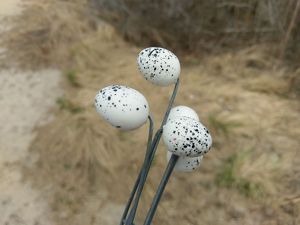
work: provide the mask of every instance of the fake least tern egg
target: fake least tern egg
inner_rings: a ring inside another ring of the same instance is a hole
[[[191,172],[198,168],[200,165],[203,158],[203,156],[193,157],[188,157],[180,156],[177,161],[175,165],[174,170],[180,172]],[[169,161],[171,157],[172,153],[168,151],[167,152],[167,160]]]
[[[199,121],[199,118],[197,114],[192,108],[185,106],[177,106],[173,108],[172,108],[169,115],[168,120],[172,120],[176,118],[177,117],[181,117],[183,116],[191,118],[197,121]]]
[[[180,63],[176,55],[170,51],[166,49],[157,47],[151,47],[144,49],[139,53],[137,61],[139,70],[142,73],[146,80],[148,80],[154,84],[161,86],[167,86],[176,82],[180,74]]]
[[[130,130],[135,129],[143,125],[147,120],[149,113],[149,109],[148,102],[142,94],[136,90],[129,87],[118,85],[111,85],[100,90],[95,97],[95,106],[98,113],[113,126],[122,130]]]
[[[196,157],[204,154],[208,152],[211,148],[212,143],[212,139],[210,134],[207,128],[199,122],[193,119],[186,117],[178,117],[172,120],[169,120],[163,128],[163,140],[169,151],[179,156]]]

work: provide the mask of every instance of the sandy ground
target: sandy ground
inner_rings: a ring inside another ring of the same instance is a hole
[[[61,93],[59,86],[60,76],[59,71],[50,69],[39,71],[19,71],[12,68],[0,69],[0,125],[0,223],[2,225],[13,225],[20,224],[24,225],[53,224],[47,215],[48,207],[39,191],[33,188],[29,181],[23,179],[21,167],[22,163],[26,162],[28,164],[34,162],[37,156],[29,155],[27,150],[31,142],[35,136],[34,128],[38,125],[51,120],[51,115],[46,115],[50,108],[54,105],[57,98]],[[7,24],[5,18],[21,13],[20,0],[0,0],[0,31],[9,29]],[[1,51],[8,51],[2,45]]]

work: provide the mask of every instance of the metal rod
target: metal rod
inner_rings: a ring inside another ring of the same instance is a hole
[[[177,161],[179,157],[179,156],[172,154],[171,158],[170,158],[169,162],[162,179],[160,183],[156,193],[153,200],[150,208],[147,214],[147,216],[145,220],[144,225],[150,225],[152,221],[155,214],[156,210],[165,188],[172,173]]]
[[[135,197],[132,209],[131,209],[127,219],[126,220],[125,225],[132,225],[134,220],[139,203],[143,190],[145,182],[145,180],[147,176],[145,176],[146,170],[147,167],[144,165],[147,165],[152,152],[152,146],[153,146],[151,142],[152,138],[152,134],[150,139],[149,138],[147,146],[147,151],[144,160],[143,167],[142,167],[140,175],[141,175],[138,183],[139,183]],[[152,118],[149,115],[150,121],[152,121],[152,128],[153,126],[153,122]],[[155,143],[157,139],[158,138],[155,138]],[[157,137],[157,135],[154,136]],[[150,142],[149,141],[150,140]]]
[[[138,178],[137,178],[133,188],[132,190],[129,198],[124,211],[121,219],[120,225],[124,225],[126,221],[125,219],[126,219],[128,212],[130,208],[131,204],[133,200],[138,186],[140,181],[141,173],[143,171],[140,171]]]
[[[143,166],[134,186],[133,190],[132,190],[130,198],[127,204],[124,212],[122,218],[120,225],[133,225],[134,220],[136,213],[138,205],[142,192],[144,186],[152,163],[162,134],[163,128],[163,127],[166,123],[169,116],[170,111],[175,100],[179,85],[179,79],[177,79],[171,98],[170,98],[168,106],[165,114],[163,120],[159,129],[156,133],[152,143],[151,144],[151,148],[149,148],[149,141],[148,143],[148,147]],[[135,200],[134,204],[125,223],[124,222],[131,204],[134,197],[135,196]],[[137,191],[136,196],[135,194],[136,190]]]
[[[132,190],[129,198],[122,216],[121,220],[120,225],[123,225],[126,218],[132,202],[134,198],[135,194],[139,184],[142,173],[144,166],[143,166],[136,181]],[[149,130],[148,135],[147,148],[145,156],[144,164],[146,163],[147,159],[151,153],[151,151],[153,132],[154,125],[153,120],[151,115],[148,116],[149,122]]]
[[[163,120],[161,126],[161,128],[165,125],[169,116],[169,114],[175,99],[178,91],[180,81],[179,78],[178,78],[175,85],[172,95],[169,101],[169,104],[167,109]]]
[[[175,86],[171,97],[165,114],[163,120],[159,129],[156,133],[152,144],[151,153],[150,157],[146,165],[145,164],[146,171],[143,178],[140,183],[140,185],[144,185],[152,163],[158,146],[159,142],[163,132],[163,127],[166,123],[169,116],[170,111],[173,105],[174,101],[175,100],[179,85],[179,80],[178,78]]]
[[[178,78],[175,86],[171,97],[165,114],[163,120],[159,129],[156,133],[155,136],[155,141],[153,141],[152,146],[150,159],[145,167],[147,168],[145,176],[147,177],[148,173],[155,155],[156,151],[157,148],[163,131],[163,127],[166,123],[169,116],[170,111],[175,100],[179,85],[179,80]]]

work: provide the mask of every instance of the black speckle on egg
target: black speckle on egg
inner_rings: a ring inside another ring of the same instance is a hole
[[[141,109],[145,104],[148,108],[147,102],[143,95],[137,91],[131,88],[125,86],[111,85],[99,91],[95,98],[97,98],[95,101],[95,106],[99,114],[112,125],[123,130],[134,129],[146,122],[148,115],[148,109],[143,110],[140,114],[130,114],[129,107],[135,106],[134,109],[137,108]],[[125,117],[134,117],[134,119],[129,120]]]
[[[164,86],[171,84],[176,82],[177,77],[179,76],[180,70],[180,66],[179,62],[177,58],[173,53],[166,49],[160,48],[154,48],[153,47],[142,50],[138,57],[138,67],[141,72],[144,76],[146,80],[150,80],[152,83]],[[166,67],[171,68],[172,72],[170,69],[166,69]],[[146,52],[149,54],[144,54]]]
[[[166,125],[171,124],[170,131],[170,139],[175,139],[177,140],[172,142],[172,146],[169,146],[178,154],[184,156],[188,156],[193,157],[198,156],[202,154],[204,150],[209,149],[211,142],[210,136],[206,133],[207,129],[203,129],[203,125],[199,122],[193,119],[186,117],[177,118],[169,121]],[[174,146],[179,146],[179,147],[176,151]],[[204,137],[207,135],[207,138]],[[198,130],[198,132],[195,131]]]

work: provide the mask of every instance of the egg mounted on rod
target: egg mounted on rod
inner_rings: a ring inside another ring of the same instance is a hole
[[[159,202],[164,190],[173,170],[183,172],[191,172],[199,167],[204,155],[211,149],[212,139],[208,130],[199,120],[197,113],[188,106],[177,106],[172,108],[179,86],[180,63],[176,55],[170,51],[166,49],[158,47],[151,47],[143,50],[139,53],[137,60],[138,68],[145,79],[155,85],[162,86],[167,86],[175,84],[174,90],[170,99],[163,119],[159,128],[153,138],[153,131],[154,123],[149,109],[149,105],[145,97],[138,91],[132,88],[122,85],[113,85],[103,88],[96,94],[95,101],[95,107],[100,116],[117,129],[124,131],[136,129],[140,127],[149,120],[149,129],[147,146],[143,164],[129,197],[119,225],[134,225],[135,218],[138,206],[145,183],[159,143],[162,136],[167,149],[167,156],[168,164],[145,220],[144,225],[150,225],[155,214]]]
[[[210,150],[212,143],[212,139],[210,134],[207,128],[199,122],[191,118],[182,116],[184,117],[178,117],[172,120],[169,120],[165,126],[163,132],[163,140],[169,151],[179,156],[194,157],[202,155]]]
[[[145,220],[144,225],[150,225],[152,221],[165,188],[174,169],[183,172],[190,172],[194,170],[199,166],[204,154],[205,154],[211,149],[212,139],[207,128],[198,121],[199,120],[198,115],[196,117],[193,110],[187,110],[183,113],[176,109],[171,111],[170,117],[171,117],[163,128],[163,139],[168,151],[167,156],[169,161],[155,195]]]
[[[157,148],[162,134],[163,128],[169,116],[171,108],[174,102],[178,89],[179,85],[180,65],[178,58],[173,53],[168,50],[161,48],[154,47],[150,47],[143,50],[139,53],[137,60],[138,67],[141,73],[145,79],[156,85],[161,86],[165,86],[170,85],[175,83],[175,86],[166,111],[162,122],[160,127],[157,131],[153,140],[151,147],[149,151],[149,155],[146,155],[143,166],[137,179],[126,206],[122,218],[120,225],[124,224],[128,224],[132,225],[134,221],[135,216],[139,202],[142,192],[144,186]],[[135,196],[134,204],[129,214],[127,220],[126,217],[132,201],[132,196],[136,195]],[[161,67],[158,70],[156,66]]]
[[[136,129],[143,125],[147,120],[149,113],[149,106],[147,101],[145,97],[141,93],[136,90],[126,86],[118,85],[111,85],[100,90],[97,94],[95,98],[95,106],[98,113],[108,122],[113,126],[119,129],[124,130],[131,130]]]
[[[180,73],[180,63],[176,55],[170,51],[166,49],[157,47],[150,47],[141,51],[138,56],[137,61],[138,66],[139,70],[145,79],[156,85],[161,86],[168,86],[176,83],[179,77]]]
[[[153,121],[151,115],[149,115],[149,107],[148,103],[146,99],[141,93],[134,89],[126,86],[120,85],[112,85],[101,89],[96,95],[94,102],[96,109],[100,116],[113,126],[123,131],[126,131],[136,129],[142,126],[149,118],[149,126],[148,141],[146,153],[144,162],[149,157],[149,153],[152,141],[153,131]],[[122,224],[126,216],[132,201],[134,197],[135,191],[131,193],[131,194],[124,212],[121,223]],[[139,177],[133,189],[136,190],[139,182]],[[140,174],[141,177],[141,171]]]

